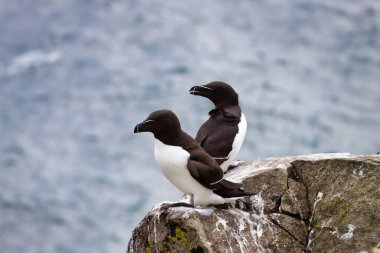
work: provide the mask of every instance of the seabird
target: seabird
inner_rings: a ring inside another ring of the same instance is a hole
[[[238,95],[232,87],[226,83],[218,81],[216,81],[205,85],[195,86],[190,89],[190,94],[206,97],[214,103],[215,107],[209,113],[209,119],[205,122],[202,125],[198,131],[195,139],[218,163],[225,173],[238,153],[244,140],[247,128],[247,122],[244,115],[241,110],[238,99]]]
[[[184,193],[191,196],[190,204],[182,202],[176,203],[170,206],[189,206],[193,207],[198,206],[216,205],[231,202],[242,197],[252,195],[252,193],[246,193],[241,188],[243,184],[233,182],[223,179],[224,173],[215,160],[190,136],[182,130],[180,123],[176,115],[171,110],[158,110],[153,112],[141,123],[137,124],[134,129],[134,133],[147,132],[153,133],[155,140],[155,149],[154,153],[155,159],[165,177],[177,188]]]

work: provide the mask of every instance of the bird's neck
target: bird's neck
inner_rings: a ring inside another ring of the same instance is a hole
[[[168,131],[161,133],[163,132],[154,135],[156,139],[160,140],[163,143],[167,145],[175,146],[179,146],[180,142],[180,138],[182,131],[180,130],[168,130]]]
[[[217,116],[232,118],[240,119],[241,115],[241,110],[239,105],[230,105],[232,106],[216,107],[208,113],[210,117],[219,117]]]

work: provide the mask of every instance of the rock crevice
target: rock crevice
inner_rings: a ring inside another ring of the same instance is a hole
[[[227,208],[208,207],[200,208],[189,208],[181,207],[162,209],[157,205],[151,210],[134,230],[126,252],[371,252],[375,252],[380,243],[380,191],[378,185],[380,177],[380,155],[355,156],[348,154],[318,154],[307,156],[272,158],[240,163],[238,167],[230,171],[225,177],[230,180],[243,182],[245,191],[259,192],[258,194],[237,202]]]

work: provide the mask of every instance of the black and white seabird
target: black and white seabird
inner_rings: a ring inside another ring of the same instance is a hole
[[[209,112],[209,119],[203,123],[198,132],[195,139],[218,163],[225,173],[237,155],[241,147],[244,140],[247,128],[247,122],[244,115],[241,110],[238,99],[238,95],[232,87],[226,83],[218,81],[216,81],[205,85],[195,86],[190,89],[190,94],[206,97],[214,103],[216,107]]]
[[[154,150],[155,159],[165,177],[177,188],[184,193],[191,195],[191,204],[183,203],[177,203],[178,205],[191,206],[202,206],[224,204],[235,200],[244,196],[248,196],[253,194],[244,192],[241,188],[242,184],[229,181],[223,178],[224,173],[215,160],[190,136],[182,130],[180,123],[176,115],[171,110],[159,110],[151,113],[148,118],[134,128],[134,133],[147,132],[153,133],[155,140],[155,152]]]

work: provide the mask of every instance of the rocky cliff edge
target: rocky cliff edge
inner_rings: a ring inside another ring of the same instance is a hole
[[[226,178],[230,180],[243,183],[246,191],[259,193],[228,206],[193,208],[177,207],[162,210],[160,204],[156,206],[148,213],[134,230],[128,246],[127,253],[154,252],[190,252],[194,253],[211,252],[226,252],[230,253],[247,252],[330,252],[380,253],[380,155],[321,154],[303,156],[259,159],[255,161],[241,162],[238,167],[228,172]]]

